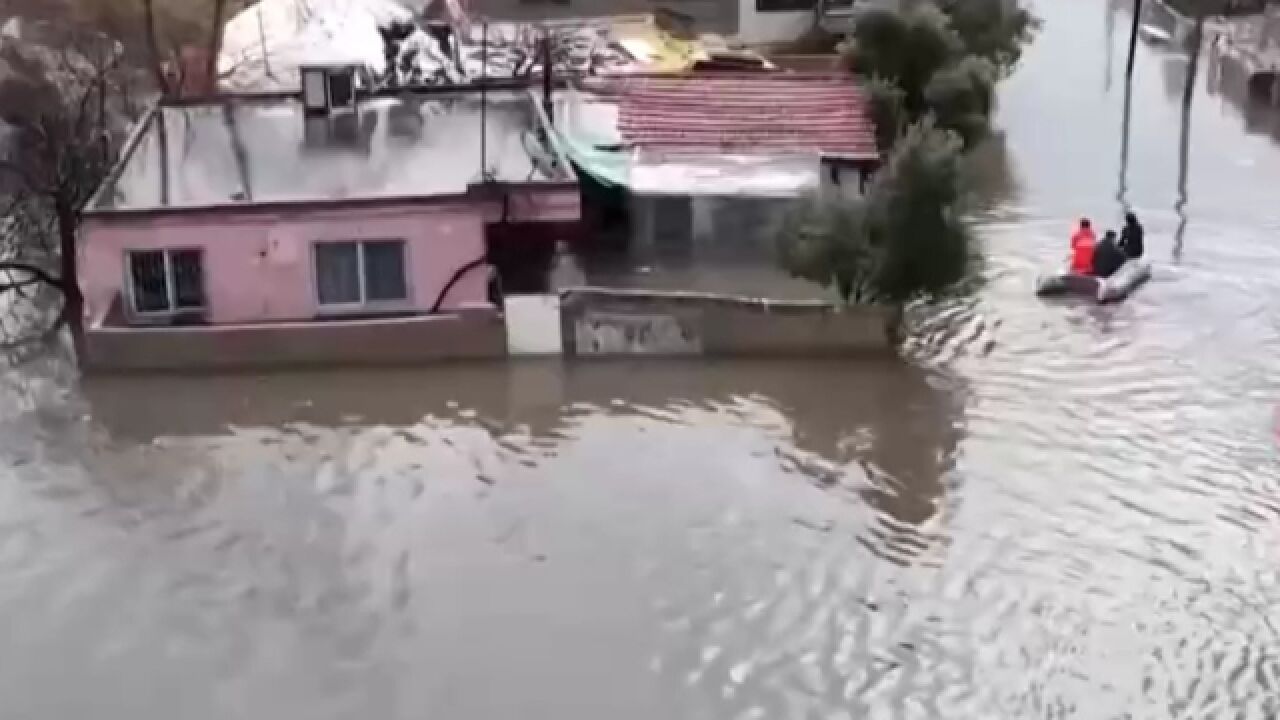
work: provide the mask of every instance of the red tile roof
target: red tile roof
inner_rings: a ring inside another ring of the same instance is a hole
[[[696,154],[717,153],[767,155],[817,152],[825,156],[861,160],[877,159],[874,126],[868,115],[866,93],[847,75],[772,72],[767,73],[660,76],[631,76],[610,80],[609,89],[619,95],[619,132],[626,143],[663,154]]]

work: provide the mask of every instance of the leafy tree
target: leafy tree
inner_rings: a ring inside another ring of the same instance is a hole
[[[872,245],[868,203],[863,197],[849,198],[834,192],[823,190],[801,197],[784,215],[778,235],[778,247],[781,265],[794,276],[808,280],[826,288],[834,288],[845,304],[875,301],[874,280],[879,259],[877,251]]]
[[[949,292],[968,276],[975,259],[971,232],[960,213],[960,178],[961,138],[927,120],[912,126],[898,143],[885,169],[877,176],[865,197],[849,197],[827,190],[799,200],[784,219],[778,237],[781,265],[794,275],[836,290],[845,302],[873,302],[900,306],[919,297],[937,297]]]
[[[986,59],[1002,73],[1010,71],[1019,61],[1023,47],[1031,40],[1038,26],[1038,22],[1032,13],[1020,4],[1019,0],[937,0],[938,8],[949,17],[951,27],[960,37],[967,52]]]
[[[877,176],[868,193],[872,219],[872,239],[881,249],[874,285],[876,294],[882,301],[899,304],[921,297],[934,297],[946,294],[968,275],[974,260],[972,234],[961,212],[961,172],[962,140],[954,133],[938,127],[929,119],[911,127],[898,144],[884,169]]]
[[[969,147],[986,135],[994,106],[996,82],[1016,64],[1023,44],[1029,40],[1036,26],[1035,18],[1016,0],[940,0],[910,4],[906,9],[876,9],[867,11],[856,26],[851,40],[842,46],[842,60],[848,69],[862,77],[867,86],[882,145],[900,135],[901,122],[915,122],[932,113],[943,127],[957,132]],[[900,94],[893,92],[885,83],[898,87]]]
[[[864,77],[879,77],[896,83],[905,93],[905,107],[914,115],[924,110],[924,93],[927,83],[938,70],[963,56],[964,47],[960,37],[951,29],[948,17],[931,3],[924,3],[905,11],[881,9],[868,10],[858,21],[850,41],[842,47],[842,60],[849,70]]]
[[[996,80],[998,72],[995,66],[985,58],[974,55],[969,55],[957,62],[940,69],[931,79],[924,92],[926,106],[936,119],[940,127],[953,131],[961,137],[968,148],[987,136],[990,126],[990,117],[994,109]]]
[[[905,128],[908,120],[905,104],[905,92],[892,81],[877,76],[871,78],[864,83],[864,89],[867,94],[868,109],[876,130],[877,145],[881,154],[887,154],[891,149]]]

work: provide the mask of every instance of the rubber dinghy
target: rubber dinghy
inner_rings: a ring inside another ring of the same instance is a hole
[[[1151,277],[1151,262],[1139,259],[1128,261],[1108,278],[1066,272],[1039,277],[1036,288],[1036,295],[1043,297],[1075,295],[1093,298],[1097,303],[1117,302],[1125,299]]]

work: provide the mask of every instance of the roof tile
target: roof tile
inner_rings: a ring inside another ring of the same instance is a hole
[[[610,89],[618,95],[620,110],[618,127],[624,141],[643,150],[667,154],[719,152],[750,155],[816,152],[826,156],[860,160],[877,158],[874,126],[868,115],[866,96],[860,86],[844,75],[795,73],[718,74],[661,76],[630,76],[613,80]]]

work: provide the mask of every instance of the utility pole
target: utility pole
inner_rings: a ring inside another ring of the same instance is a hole
[[[1143,0],[1134,0],[1133,15],[1130,37],[1126,74],[1126,80],[1131,79],[1133,74],[1137,42],[1141,18]]]

